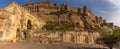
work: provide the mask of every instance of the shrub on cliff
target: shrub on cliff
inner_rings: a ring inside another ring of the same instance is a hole
[[[71,26],[64,26],[59,29],[65,31],[72,30],[73,30],[73,27]]]
[[[44,28],[47,30],[55,30],[56,28],[56,24],[50,23],[46,23],[48,24],[44,25]]]
[[[46,25],[45,24],[43,28],[45,28],[47,30],[59,30],[64,31],[73,30],[73,26],[71,25],[59,25],[59,22],[47,22]]]

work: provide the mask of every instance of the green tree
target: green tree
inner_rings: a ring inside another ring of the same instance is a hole
[[[118,29],[114,30],[112,33],[104,32],[102,35],[101,33],[101,38],[100,36],[99,40],[109,47],[111,49],[113,48],[113,45],[117,44],[120,40],[120,29]]]

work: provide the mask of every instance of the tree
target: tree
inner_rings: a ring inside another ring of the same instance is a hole
[[[98,39],[101,41],[111,49],[112,49],[114,45],[118,43],[120,40],[120,29],[116,29],[115,31],[114,29],[112,33],[105,32],[107,33],[104,33],[100,35],[102,36]]]

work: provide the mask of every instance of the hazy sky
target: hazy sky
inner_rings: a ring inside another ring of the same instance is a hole
[[[79,7],[77,8],[84,6],[85,5],[89,7],[94,13],[96,16],[101,16],[109,22],[114,22],[115,25],[119,25],[120,27],[120,0],[0,0],[0,8],[1,8],[9,4],[14,1],[21,5],[26,4],[24,3],[35,2],[47,1],[51,1],[55,3],[62,4],[64,3],[70,5],[74,7]]]

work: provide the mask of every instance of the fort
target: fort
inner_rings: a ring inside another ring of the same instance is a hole
[[[76,8],[69,6],[65,4],[59,5],[46,1],[48,2],[45,2],[29,3],[22,6],[14,2],[2,9],[0,9],[0,29],[0,39],[3,43],[3,41],[12,42],[37,42],[45,44],[54,43],[60,43],[64,42],[73,43],[90,44],[96,44],[97,40],[96,40],[101,32],[100,31],[104,30],[111,31],[115,28],[113,23],[108,23],[101,17],[95,16],[90,9],[86,6],[85,6],[81,8]]]

